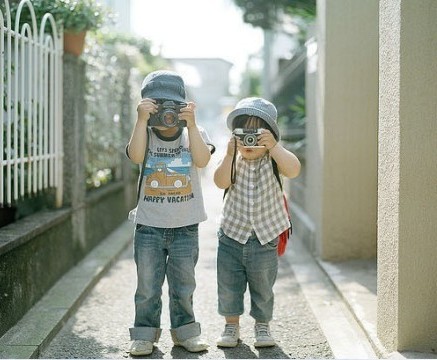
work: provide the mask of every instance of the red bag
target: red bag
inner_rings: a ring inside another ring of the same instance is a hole
[[[287,212],[290,222],[290,228],[286,230],[282,233],[279,236],[279,240],[277,249],[279,257],[280,256],[281,256],[285,253],[286,247],[288,240],[292,233],[292,226],[290,212],[289,212],[287,199],[285,194],[284,192],[283,196],[285,208]]]

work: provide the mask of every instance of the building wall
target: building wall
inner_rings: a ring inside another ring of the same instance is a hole
[[[378,336],[389,350],[410,350],[436,352],[437,344],[437,284],[436,280],[437,266],[435,259],[437,226],[435,220],[437,216],[437,129],[436,125],[437,113],[436,99],[437,87],[437,2],[433,0],[414,1],[410,0],[382,0],[380,7],[380,78],[378,206]]]
[[[314,247],[323,259],[328,260],[374,257],[376,253],[377,165],[378,63],[378,1],[321,0],[317,2],[318,17],[316,31],[316,37],[318,48],[318,64],[316,77],[310,84],[313,88],[307,96],[315,98],[315,109],[309,111],[307,140],[307,188],[305,209],[314,223],[316,235]]]

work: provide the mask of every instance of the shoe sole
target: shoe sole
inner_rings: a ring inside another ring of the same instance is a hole
[[[216,345],[219,347],[232,348],[237,346],[238,345],[238,341],[235,343],[219,343],[218,341]]]
[[[274,342],[261,342],[257,343],[258,342],[254,343],[254,346],[257,347],[272,347],[276,346],[276,343]]]
[[[134,352],[129,352],[130,355],[135,356],[143,356],[150,355],[153,351],[153,350],[149,352],[147,351],[142,351],[138,352],[132,351]]]
[[[189,352],[194,353],[200,352],[208,350],[208,346],[204,347],[195,348],[189,349],[186,347],[180,344],[174,343],[175,346],[181,347],[185,349],[185,350]]]

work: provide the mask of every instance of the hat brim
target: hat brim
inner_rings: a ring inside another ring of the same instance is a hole
[[[183,97],[175,93],[167,91],[151,90],[153,91],[146,91],[142,94],[142,98],[160,99],[164,99],[179,102],[185,103],[186,99]]]
[[[275,120],[270,117],[267,113],[258,109],[250,107],[243,107],[232,110],[229,114],[227,118],[227,127],[231,130],[233,130],[233,123],[234,119],[238,116],[243,115],[255,116],[260,118],[266,122],[272,129],[277,139],[280,140],[280,131],[278,126]]]

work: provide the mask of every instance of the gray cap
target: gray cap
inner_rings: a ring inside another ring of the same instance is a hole
[[[164,99],[180,102],[185,102],[185,88],[183,79],[175,72],[167,70],[158,70],[148,74],[143,81],[141,89],[141,98]]]
[[[272,129],[278,141],[280,138],[280,132],[277,123],[277,110],[275,106],[270,102],[262,98],[254,97],[249,97],[241,100],[236,104],[235,109],[230,112],[227,118],[227,126],[232,131],[233,121],[237,116],[242,115],[256,116],[264,120]]]

